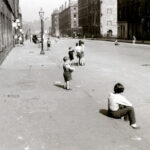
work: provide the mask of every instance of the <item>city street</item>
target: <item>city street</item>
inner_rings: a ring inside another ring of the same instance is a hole
[[[150,113],[150,96],[149,92],[150,86],[150,46],[146,45],[134,45],[121,42],[119,46],[115,46],[112,42],[85,40],[85,44],[86,66],[73,66],[75,69],[71,83],[71,90],[67,91],[61,87],[64,83],[62,66],[63,62],[63,57],[68,54],[68,46],[74,47],[77,39],[64,38],[56,41],[52,38],[52,46],[50,51],[45,51],[45,55],[40,55],[40,48],[36,45],[27,41],[24,46],[14,48],[0,67],[0,94],[1,98],[0,103],[0,150],[111,150],[148,150],[150,143],[150,123],[149,119]],[[110,92],[113,92],[113,86],[120,81],[125,87],[125,91],[124,95],[132,102],[135,108],[137,123],[141,128],[137,130],[132,129],[127,122],[122,119],[113,119],[103,114],[107,108],[107,100]],[[60,86],[55,86],[55,83],[60,84]]]

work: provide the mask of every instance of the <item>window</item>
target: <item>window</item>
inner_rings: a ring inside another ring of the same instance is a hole
[[[150,22],[147,22],[147,32],[150,32]]]
[[[74,23],[74,27],[77,27],[77,24],[75,20]]]
[[[112,14],[112,8],[107,8],[107,14]]]
[[[107,21],[107,26],[112,26],[112,21]]]

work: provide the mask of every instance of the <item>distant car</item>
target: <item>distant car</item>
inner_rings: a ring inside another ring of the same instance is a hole
[[[41,43],[41,37],[38,35],[33,35],[32,40],[35,44]]]

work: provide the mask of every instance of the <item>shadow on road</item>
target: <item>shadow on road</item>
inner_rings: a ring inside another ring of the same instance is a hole
[[[101,114],[110,118],[117,119],[122,119],[120,118],[114,118],[113,116],[109,115],[108,110],[104,109],[100,109],[99,112]]]
[[[57,87],[64,89],[64,85],[60,83],[61,84],[58,83],[53,84]]]
[[[108,110],[104,109],[100,109],[99,112],[100,113],[105,116],[109,117],[108,112]]]

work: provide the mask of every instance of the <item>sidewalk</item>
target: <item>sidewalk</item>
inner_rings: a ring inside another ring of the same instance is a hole
[[[85,40],[95,40],[104,41],[115,42],[116,38],[85,38]],[[150,45],[150,41],[147,41],[137,40],[135,44],[140,45],[148,45],[149,46]],[[132,44],[133,43],[132,40],[118,39],[117,38],[118,42],[124,43],[128,43]]]

